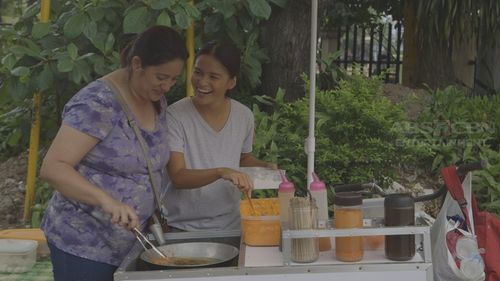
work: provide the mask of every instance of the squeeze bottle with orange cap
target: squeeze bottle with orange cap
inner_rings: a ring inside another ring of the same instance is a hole
[[[328,226],[328,211],[327,192],[326,187],[324,182],[319,179],[317,175],[313,172],[312,172],[313,180],[310,185],[310,189],[311,195],[315,200],[318,208],[318,229],[326,229]],[[331,249],[331,244],[330,237],[321,237],[319,243],[320,251],[326,251]]]
[[[279,185],[278,192],[278,196],[280,208],[280,220],[282,229],[287,229],[289,221],[289,209],[290,199],[294,197],[295,189],[293,183],[288,180],[280,169],[280,174],[282,182]]]

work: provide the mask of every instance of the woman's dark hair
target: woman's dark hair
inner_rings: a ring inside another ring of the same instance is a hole
[[[241,59],[241,55],[240,51],[233,43],[226,41],[220,41],[214,40],[209,42],[199,49],[196,55],[196,59],[201,55],[211,55],[215,57],[227,70],[231,78],[235,77],[239,74]]]
[[[129,66],[133,57],[137,56],[141,59],[142,67],[153,66],[160,65],[175,59],[187,60],[188,54],[184,39],[174,29],[164,26],[152,26],[141,33],[122,50],[121,55],[121,65],[124,67]]]

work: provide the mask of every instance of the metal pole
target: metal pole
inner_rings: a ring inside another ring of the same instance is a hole
[[[306,152],[308,156],[307,169],[307,181],[308,187],[312,180],[312,172],[314,172],[314,163],[315,141],[315,95],[316,73],[316,61],[317,39],[317,20],[318,0],[312,0],[311,17],[311,36],[310,59],[310,76],[309,99],[309,135],[306,141]]]
[[[31,124],[28,166],[26,184],[26,189],[24,206],[23,221],[28,222],[31,217],[31,208],[34,199],[37,169],[38,154],[39,146],[39,141],[41,118],[40,110],[41,108],[41,92],[36,92],[33,97],[32,123]],[[41,16],[40,20],[43,24],[49,22],[50,12],[50,0],[41,0]]]
[[[191,84],[192,70],[194,62],[194,54],[195,56],[194,49],[194,22],[192,22],[192,23],[188,28],[186,31],[186,43],[188,51],[189,56],[187,60],[186,73],[186,96],[193,96],[193,89]],[[190,0],[188,4],[194,5],[194,1]]]

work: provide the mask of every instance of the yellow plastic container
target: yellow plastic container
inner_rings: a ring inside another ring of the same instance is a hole
[[[251,246],[277,246],[280,242],[280,227],[279,204],[278,198],[265,198],[261,199],[251,199],[254,207],[255,213],[253,211],[247,199],[240,201],[240,207],[241,221],[242,237],[245,244]]]
[[[6,229],[0,231],[0,239],[11,239],[30,240],[38,241],[37,254],[38,257],[47,257],[50,253],[47,243],[47,241],[44,234],[40,228],[28,228],[26,229]]]

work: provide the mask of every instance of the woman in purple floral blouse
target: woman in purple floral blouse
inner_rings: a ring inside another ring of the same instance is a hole
[[[162,173],[170,157],[166,136],[166,101],[164,94],[169,91],[182,73],[187,55],[184,40],[175,30],[164,26],[153,26],[142,33],[122,51],[122,68],[106,75],[84,87],[65,105],[62,124],[45,157],[40,172],[41,178],[52,184],[56,190],[44,215],[42,226],[50,247],[55,280],[112,280],[114,272],[134,243],[135,237],[130,230],[136,226],[142,230],[155,208],[154,195],[143,153],[138,140],[112,90],[108,85],[112,85],[125,101],[138,125],[148,147],[153,169],[153,177],[159,187]]]

